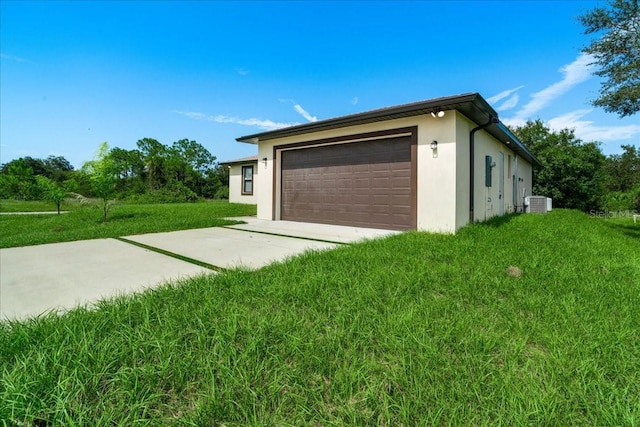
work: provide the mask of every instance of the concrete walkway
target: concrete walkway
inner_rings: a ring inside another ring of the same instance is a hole
[[[56,211],[45,211],[43,212],[0,212],[0,215],[54,215],[59,213]],[[69,212],[70,211],[61,211],[60,214],[65,214]]]
[[[136,292],[177,279],[216,272],[196,264],[115,239],[99,239],[14,248],[0,249],[0,319],[20,319],[50,311],[64,311],[80,305],[88,305],[101,299],[125,293]],[[248,223],[224,228],[219,227],[131,236],[124,239],[202,262],[223,269],[238,267],[259,268],[309,250],[325,250],[363,239],[381,237],[395,232],[370,229],[279,221],[264,221],[251,217],[236,218]]]

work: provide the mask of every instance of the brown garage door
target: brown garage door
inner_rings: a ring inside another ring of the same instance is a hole
[[[282,151],[282,192],[281,219],[288,220],[389,229],[406,229],[415,228],[412,188],[415,184],[412,176],[411,137],[398,138],[331,145]]]

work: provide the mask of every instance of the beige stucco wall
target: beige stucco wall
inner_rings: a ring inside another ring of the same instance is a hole
[[[521,158],[517,158],[517,170],[518,174],[522,181],[518,181],[518,197],[517,204],[519,211],[523,210],[523,189],[526,197],[532,195],[532,180],[533,176],[532,169],[532,165]]]
[[[484,130],[475,133],[474,178],[474,221],[483,221],[497,215],[514,212],[516,205],[521,208],[523,187],[530,195],[532,180],[532,165],[524,159],[519,157],[506,145],[498,141]],[[457,163],[458,167],[457,182],[458,193],[457,200],[457,229],[468,223],[469,215],[469,133],[477,125],[458,113],[456,126],[459,144],[457,144],[458,154]],[[491,171],[492,177],[492,187],[485,186],[485,158],[488,154],[496,165]],[[502,200],[500,196],[500,176],[501,160],[503,169]],[[518,185],[519,197],[514,198],[514,178]]]
[[[443,118],[434,118],[430,116],[418,116],[425,123],[418,131],[418,218],[417,229],[439,232],[454,232],[456,224],[456,173],[457,169],[456,160],[456,136],[455,129],[456,115],[454,111],[447,111]],[[436,150],[432,150],[430,146],[433,140],[438,142]]]
[[[259,182],[259,166],[255,163],[247,163],[243,164],[235,164],[229,166],[229,201],[233,203],[254,204],[258,202],[257,194],[259,194],[258,188],[262,188]],[[246,195],[242,194],[242,166],[251,166],[252,164],[254,168],[254,182],[253,195]]]
[[[258,176],[259,187],[257,217],[263,219],[279,219],[280,193],[280,173],[275,174],[275,206],[272,202],[274,182],[273,167],[274,146],[356,134],[416,126],[418,127],[417,155],[417,228],[422,230],[439,231],[455,231],[455,167],[451,167],[456,155],[454,126],[455,116],[453,112],[449,112],[442,118],[434,118],[430,116],[420,116],[392,120],[371,124],[361,125],[266,141],[260,143],[258,157],[268,159],[266,168]],[[438,149],[432,152],[430,145],[433,140],[438,140]],[[280,159],[276,159],[276,164],[280,165]]]
[[[447,112],[441,119],[425,115],[335,129],[260,142],[258,146],[258,159],[267,158],[266,166],[259,162],[260,173],[256,174],[255,185],[261,191],[254,191],[259,219],[280,220],[280,171],[274,175],[274,146],[304,142],[328,138],[416,126],[418,130],[417,153],[417,230],[453,233],[468,222],[469,210],[468,190],[469,184],[469,131],[476,125],[454,110]],[[494,185],[490,188],[485,187],[484,156],[489,154],[497,161],[499,152],[505,153],[504,188],[505,214],[513,205],[513,187],[507,166],[509,154],[514,161],[514,155],[508,148],[482,130],[476,133],[475,220],[482,220],[498,213],[498,168],[494,168]],[[529,173],[527,183],[530,192],[530,167],[523,159],[519,159],[521,174]],[[435,151],[429,147],[434,140],[438,141],[438,147]],[[276,165],[280,165],[280,159],[276,159]]]

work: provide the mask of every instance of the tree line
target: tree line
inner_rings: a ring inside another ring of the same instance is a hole
[[[632,145],[622,145],[622,154],[604,155],[598,142],[585,142],[576,137],[573,130],[565,129],[558,132],[550,130],[540,119],[527,122],[524,126],[511,129],[514,133],[542,163],[541,167],[534,168],[532,194],[551,197],[555,207],[581,210],[587,212],[598,210],[615,211],[634,210],[640,212],[640,149]]]
[[[46,159],[20,158],[0,166],[0,198],[29,200],[44,199],[56,203],[57,207],[71,193],[100,199],[105,220],[111,199],[126,199],[142,202],[178,202],[228,198],[228,168],[219,165],[209,151],[195,141],[182,139],[169,146],[150,138],[138,140],[136,149],[109,148],[105,142],[100,146],[94,159],[85,163],[78,171],[63,157],[50,156]],[[584,211],[603,210],[611,211],[632,210],[640,212],[640,149],[632,145],[622,145],[622,154],[604,155],[598,142],[585,142],[576,137],[573,130],[551,131],[540,119],[511,130],[540,159],[542,166],[534,169],[532,194],[551,197],[555,207],[575,209]]]
[[[142,202],[182,202],[203,199],[228,199],[228,169],[215,162],[216,158],[205,147],[193,140],[182,139],[167,146],[152,138],[144,138],[136,142],[137,148],[130,150],[115,147],[110,149],[107,143],[100,144],[94,159],[84,163],[80,169],[75,169],[63,156],[50,156],[45,159],[25,157],[0,165],[0,198],[9,199],[32,200],[45,199],[55,201],[71,194],[81,195],[88,198],[101,198],[105,195],[109,198],[130,200]]]

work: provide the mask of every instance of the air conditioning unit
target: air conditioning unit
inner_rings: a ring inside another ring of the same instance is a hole
[[[551,199],[544,196],[529,196],[525,198],[525,207],[527,213],[547,213],[551,208]]]

